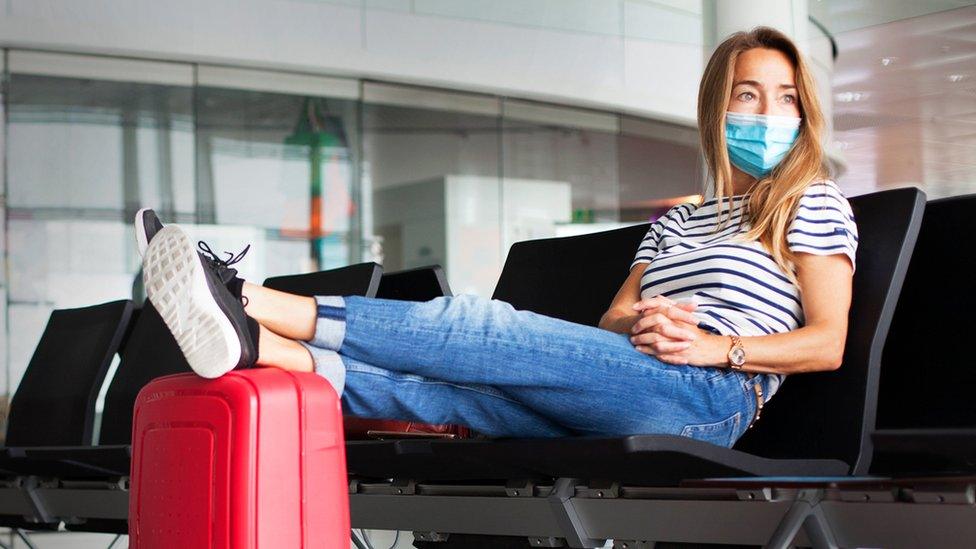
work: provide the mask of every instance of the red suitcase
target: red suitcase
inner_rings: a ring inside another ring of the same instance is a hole
[[[138,549],[165,548],[263,549],[280,548],[317,548],[332,549],[349,547],[350,522],[341,409],[338,397],[326,380],[314,374],[294,373],[272,368],[235,371],[212,381],[188,373],[156,379],[139,392],[134,413],[132,461],[129,513],[130,546]]]

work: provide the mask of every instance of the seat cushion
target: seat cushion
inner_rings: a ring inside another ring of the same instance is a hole
[[[877,430],[872,433],[875,453],[871,470],[875,474],[903,476],[938,474],[972,474],[976,469],[976,428],[945,428],[935,429],[918,428],[914,429],[887,429]]]
[[[452,481],[534,479],[569,477],[589,481],[616,481],[632,486],[674,486],[687,479],[753,476],[840,476],[848,474],[850,467],[839,460],[773,460],[683,437],[660,435],[636,435],[627,437],[487,440],[483,439],[347,443],[347,457],[351,473],[380,478],[408,478],[420,481]]]
[[[0,461],[0,468],[25,475],[50,476],[62,478],[97,478],[125,476],[129,475],[131,456],[131,446],[113,446],[43,447],[15,447],[7,448],[4,456]]]

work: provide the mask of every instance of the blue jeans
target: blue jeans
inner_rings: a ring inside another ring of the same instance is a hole
[[[753,384],[766,382],[763,375],[753,377],[725,368],[708,368],[670,365],[635,350],[627,336],[515,309],[507,303],[470,296],[436,298],[425,303],[353,297],[317,297],[318,317],[314,339],[306,344],[316,364],[316,371],[338,386],[345,413],[361,417],[403,419],[436,424],[462,424],[486,435],[498,437],[554,437],[584,435],[670,434],[686,436],[729,447],[744,433],[757,409]]]

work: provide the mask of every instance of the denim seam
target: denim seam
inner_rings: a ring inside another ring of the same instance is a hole
[[[531,410],[531,409],[523,403],[507,397],[502,394],[487,391],[474,387],[452,383],[440,380],[434,380],[410,374],[397,374],[392,372],[388,374],[382,372],[364,369],[353,366],[347,366],[346,371],[362,374],[373,375],[396,381],[404,381],[414,383],[446,386],[469,391],[495,398],[524,407]]]

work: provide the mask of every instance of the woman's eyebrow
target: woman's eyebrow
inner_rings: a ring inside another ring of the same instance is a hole
[[[741,80],[733,83],[733,88],[742,85],[751,85],[758,88],[764,88],[763,84],[758,81],[752,80]],[[796,89],[796,84],[780,84],[779,87],[781,89]]]
[[[750,85],[754,86],[758,88],[762,88],[764,87],[760,82],[753,80],[741,80],[734,83],[733,87],[736,87],[740,85]]]

